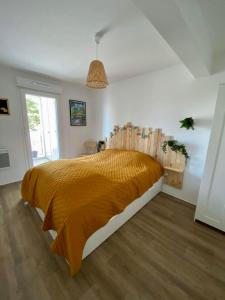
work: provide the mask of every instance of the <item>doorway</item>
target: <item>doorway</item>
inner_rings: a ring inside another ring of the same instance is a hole
[[[52,96],[46,96],[30,93],[25,93],[26,115],[28,130],[29,154],[30,165],[35,166],[53,160],[59,159],[59,149],[58,136],[57,119],[56,98]]]

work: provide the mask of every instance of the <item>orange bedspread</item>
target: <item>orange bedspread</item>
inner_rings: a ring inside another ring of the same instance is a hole
[[[146,154],[135,151],[115,150],[110,149],[99,153],[81,158],[54,161],[30,169],[25,175],[23,180],[21,189],[23,200],[29,202],[31,206],[41,208],[45,214],[45,218],[43,226],[43,230],[53,229],[57,232],[57,236],[52,245],[53,252],[65,257],[70,264],[71,275],[75,274],[79,269],[81,265],[82,255],[84,246],[88,238],[97,230],[104,225],[115,215],[123,211],[127,205],[140,196],[147,190],[162,176],[163,172],[161,166],[156,161]]]

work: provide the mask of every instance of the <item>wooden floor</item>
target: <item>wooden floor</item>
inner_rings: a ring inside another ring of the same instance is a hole
[[[58,257],[50,252],[49,247],[51,240],[48,234],[40,231],[41,223],[35,211],[21,202],[18,184],[11,184],[0,188],[0,299],[20,300],[73,299],[87,300],[102,299],[106,300],[115,299],[137,300],[142,299],[150,300],[189,299],[225,299],[225,235],[202,224],[193,222],[194,207],[181,201],[168,198],[165,194],[160,194],[119,230],[114,234],[92,254],[84,260],[81,271],[74,277],[70,278],[68,267],[63,258]]]

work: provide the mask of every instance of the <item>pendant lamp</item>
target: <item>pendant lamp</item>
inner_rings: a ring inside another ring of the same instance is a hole
[[[88,87],[97,89],[106,88],[108,84],[107,75],[106,77],[105,69],[103,63],[99,60],[98,59],[98,48],[100,41],[100,35],[99,37],[96,33],[95,37],[96,49],[96,59],[91,62],[89,68],[86,84]]]

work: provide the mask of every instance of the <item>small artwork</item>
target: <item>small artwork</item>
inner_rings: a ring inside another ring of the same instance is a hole
[[[70,125],[73,126],[85,126],[87,125],[86,118],[86,102],[75,100],[69,100],[70,108]]]
[[[8,100],[7,98],[0,98],[0,114],[9,115]]]

